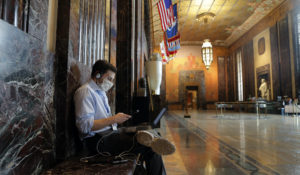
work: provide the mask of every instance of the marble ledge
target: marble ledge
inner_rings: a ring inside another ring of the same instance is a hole
[[[96,163],[92,164],[80,162],[80,158],[78,157],[74,157],[69,160],[62,162],[52,169],[47,170],[42,173],[42,175],[52,175],[71,174],[75,174],[73,175],[80,174],[84,174],[91,175],[95,174],[108,175],[114,174],[123,175],[133,174],[136,165],[135,161],[129,161],[125,163],[118,164],[102,163]]]

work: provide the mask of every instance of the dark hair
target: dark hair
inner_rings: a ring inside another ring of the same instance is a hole
[[[93,65],[92,70],[91,77],[95,77],[97,73],[100,73],[101,75],[105,74],[108,70],[113,71],[115,74],[117,71],[116,67],[104,60],[99,60]]]

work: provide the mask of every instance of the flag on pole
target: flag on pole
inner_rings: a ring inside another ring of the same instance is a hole
[[[162,29],[164,32],[164,38],[162,43],[160,43],[161,53],[163,60],[163,62],[167,63],[168,62],[172,59],[180,48],[180,35],[178,31],[177,7],[177,4],[172,5],[172,1],[170,0],[159,0],[158,5],[157,3],[158,9],[158,11],[160,16]]]
[[[162,30],[165,31],[174,24],[175,21],[173,11],[172,1],[170,0],[161,0],[157,3],[158,11],[160,16],[161,22]]]
[[[166,50],[165,48],[166,52],[165,50],[167,57],[171,57],[175,56],[175,55],[177,52],[177,50],[173,49],[173,50],[168,48],[168,44],[169,45],[166,38],[164,36],[164,43]]]
[[[165,41],[163,41],[160,43],[161,55],[163,64],[165,64],[172,60],[174,58],[175,54],[177,51],[172,52],[168,52],[168,50],[166,50],[165,43]]]
[[[180,48],[180,36],[179,34],[174,37],[170,39],[167,39],[166,44],[167,42],[168,51],[172,51],[179,50]]]
[[[166,51],[164,42],[163,40],[160,44],[161,55],[163,64],[167,63],[169,61],[167,55],[166,56]]]
[[[177,9],[177,4],[175,4],[174,3],[173,8],[174,22],[171,27],[170,27],[166,30],[167,38],[170,39],[176,36],[177,34],[178,36],[178,24]]]
[[[167,50],[166,52],[168,56],[173,55],[177,53],[177,50],[181,49],[180,48],[180,36],[178,33],[178,35],[174,37],[171,39],[167,39],[167,38],[166,34],[164,37],[166,50]]]
[[[173,7],[173,11],[175,22],[172,26],[166,30],[164,39],[166,40],[166,47],[169,52],[173,52],[180,49],[180,35],[178,31],[178,26],[177,9],[177,4],[174,4]]]

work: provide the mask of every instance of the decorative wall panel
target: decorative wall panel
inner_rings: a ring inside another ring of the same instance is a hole
[[[227,66],[227,70],[228,84],[227,82],[228,90],[228,101],[235,101],[237,96],[236,85],[236,68],[236,64],[235,59],[236,61],[234,54],[230,55],[230,56],[228,60]]]
[[[136,93],[137,91],[138,79],[141,78],[140,75],[140,65],[142,61],[143,57],[142,49],[142,36],[143,30],[142,25],[143,21],[142,19],[142,15],[143,5],[141,0],[136,0],[135,11],[135,19],[136,17],[135,24],[135,32],[136,32],[134,41],[135,47],[134,45],[135,51],[135,61],[134,74],[136,78],[134,80],[134,92]]]
[[[218,58],[218,88],[218,92],[219,90],[218,97],[218,101],[226,101],[226,80],[225,67],[226,62],[225,57],[221,57],[223,56],[219,57]]]
[[[80,0],[79,9],[79,22],[80,20],[79,29],[79,54],[78,61],[82,63],[90,66],[94,64],[97,60],[101,59],[105,59],[104,51],[105,47],[105,39],[106,27],[105,29],[106,21],[106,0]],[[75,1],[71,3],[76,3]],[[109,61],[107,56],[107,61]]]
[[[104,59],[108,61],[110,61],[110,31],[111,12],[111,1],[113,0],[105,0],[105,8],[104,12],[105,18],[105,24],[104,28],[105,32],[104,39],[104,49],[103,47],[104,55]]]
[[[288,97],[292,97],[292,90],[291,71],[290,53],[289,38],[288,19],[287,17],[278,22],[278,28],[279,36],[278,40],[279,44],[279,55],[280,75],[281,93],[283,96],[287,95]]]
[[[132,76],[134,69],[134,55],[132,55],[132,44],[134,47],[132,36],[134,39],[133,34],[134,34],[132,24],[134,22],[132,19],[132,3],[135,1],[118,1],[117,9],[117,30],[118,28],[117,37],[117,65],[118,73],[116,76],[116,113],[121,111],[125,113],[130,113],[131,109],[131,99],[133,95],[133,89],[134,81]]]
[[[274,26],[270,28],[270,40],[271,52],[271,56],[272,62],[271,60],[272,74],[271,72],[272,76],[273,94],[273,96],[276,100],[277,96],[281,96],[281,91],[280,76],[279,61],[279,57],[278,38],[278,34],[277,25],[274,25]]]
[[[201,107],[204,108],[205,108],[206,102],[205,93],[206,91],[205,86],[205,82],[204,71],[180,71],[179,74],[179,92],[178,90],[179,96],[179,102],[180,100],[181,104],[185,104],[186,98],[186,92],[188,87],[191,86],[197,87],[197,102],[199,102],[197,108]]]
[[[57,128],[56,133],[57,137],[56,144],[56,153],[57,159],[64,159],[74,154],[81,149],[81,144],[78,137],[77,129],[75,125],[75,112],[73,98],[75,92],[78,87],[88,81],[90,77],[92,63],[95,61],[92,56],[94,51],[92,47],[90,38],[87,38],[85,45],[81,45],[82,47],[86,47],[84,59],[79,59],[80,54],[80,38],[82,33],[80,33],[81,25],[83,21],[81,21],[83,16],[88,17],[94,17],[96,7],[94,1],[74,0],[70,2],[64,1],[59,1],[58,16],[57,36],[56,59],[57,64],[56,71],[56,105],[57,119],[56,124]],[[97,24],[89,22],[89,26],[86,31],[88,35],[84,36],[86,37],[93,33],[87,31],[95,28]],[[85,7],[91,10],[84,13],[81,11],[84,5]]]
[[[295,75],[296,93],[296,98],[297,96],[300,100],[300,25],[299,27],[300,19],[300,7],[296,8],[295,8],[292,13],[293,35],[293,39],[294,61]]]
[[[111,0],[111,13],[110,30],[110,62],[114,65],[116,66],[116,53],[117,31],[117,0]]]
[[[198,51],[201,50],[201,46],[182,46],[175,58],[166,65],[166,99],[169,104],[176,104],[180,103],[178,94],[180,84],[178,80],[179,80],[179,71],[193,71],[191,70],[199,71],[203,71],[205,75],[205,98],[206,102],[212,104],[218,100],[218,61],[218,56],[222,56],[226,57],[228,56],[227,49],[223,47],[213,47],[213,61],[208,71],[205,66],[201,57],[201,52]]]
[[[249,98],[250,97],[255,97],[255,83],[254,64],[254,56],[253,45],[253,41],[251,41],[244,46],[242,50],[243,68],[243,80],[244,98],[245,100]]]
[[[80,6],[83,0],[75,0],[71,1],[69,35],[68,56],[67,79],[67,89],[65,97],[66,101],[66,110],[65,121],[66,121],[65,125],[66,129],[65,138],[66,145],[65,146],[65,156],[67,157],[82,148],[79,140],[77,130],[75,123],[75,112],[74,101],[73,96],[78,87],[79,87],[85,83],[90,79],[91,71],[91,65],[87,65],[83,63],[78,61],[79,55],[80,18]],[[95,58],[94,61],[99,60]]]
[[[257,78],[258,73],[255,71],[259,70],[257,69],[266,65],[271,65],[272,61],[271,45],[271,41],[270,36],[271,36],[269,27],[266,29],[253,38],[253,43],[252,48],[253,46],[254,65],[255,73],[254,72],[255,87],[256,91],[255,92],[255,97],[259,97],[259,94],[256,92],[259,92],[258,88],[261,83],[260,80],[258,83],[258,76]],[[271,94],[269,99],[273,99],[272,93],[273,91],[273,87],[271,86],[273,81],[272,80],[272,75],[269,75],[269,83],[267,88],[269,89],[270,93]],[[261,46],[259,41],[260,41],[261,37],[265,39],[265,50],[262,54],[258,53],[262,46]],[[272,67],[271,66],[270,71],[272,71]]]

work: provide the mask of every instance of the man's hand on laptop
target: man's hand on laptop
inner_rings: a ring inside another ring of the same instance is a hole
[[[113,116],[115,123],[121,124],[131,118],[131,115],[129,115],[122,113],[118,113],[114,116]]]

